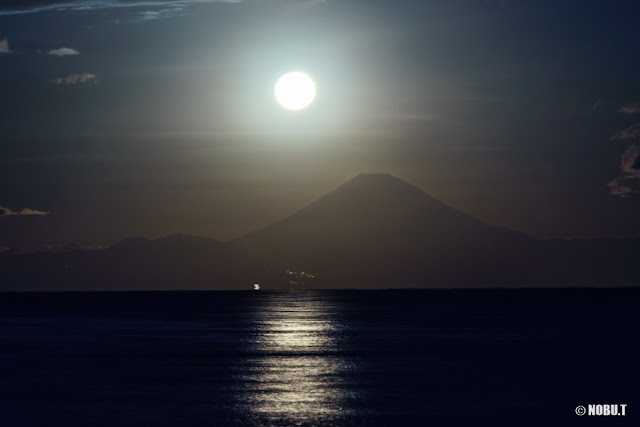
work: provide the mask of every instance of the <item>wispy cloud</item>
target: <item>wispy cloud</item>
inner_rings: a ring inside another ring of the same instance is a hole
[[[640,146],[636,145],[632,145],[622,154],[620,169],[620,175],[608,184],[612,195],[622,197],[628,197],[635,194],[640,194]]]
[[[51,50],[47,53],[50,55],[60,56],[79,55],[78,51],[72,48],[66,47],[62,47],[60,48]]]
[[[629,140],[640,139],[640,122],[637,122],[626,128],[615,133],[611,138],[613,140]]]
[[[192,4],[221,2],[228,3],[238,3],[243,0],[142,0],[70,0],[66,1],[62,0],[57,2],[30,1],[26,1],[21,5],[14,4],[9,6],[4,6],[0,5],[0,16],[51,11],[82,11],[112,8],[143,7],[160,7],[186,5]]]
[[[8,53],[12,53],[8,41],[8,40],[6,37],[2,40],[0,40],[0,54]]]
[[[640,146],[636,145],[632,145],[623,153],[621,161],[621,172],[628,174],[632,174],[640,178]]]
[[[11,216],[15,215],[30,216],[42,216],[50,214],[44,211],[36,210],[28,208],[24,208],[19,211],[14,211],[11,209],[0,205],[0,216]]]
[[[83,84],[94,83],[97,75],[90,73],[78,73],[76,74],[71,74],[64,77],[60,77],[52,80],[51,83],[58,85],[72,85]]]
[[[618,111],[623,113],[630,114],[640,114],[640,104],[638,103],[634,103],[632,104],[628,104],[621,107]]]
[[[184,14],[185,8],[182,6],[178,6],[174,6],[157,10],[148,10],[140,12],[138,16],[129,22],[140,22],[172,17],[182,15]]]

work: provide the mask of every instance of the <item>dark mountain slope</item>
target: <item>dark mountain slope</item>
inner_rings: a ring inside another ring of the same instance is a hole
[[[475,281],[504,280],[514,268],[508,265],[508,259],[516,266],[531,249],[534,241],[516,232],[490,226],[446,205],[418,189],[388,174],[361,174],[295,214],[269,227],[249,234],[234,243],[282,267],[318,272],[325,281],[324,286],[332,286],[338,283],[356,286],[387,286],[401,283],[422,286],[426,281],[435,284],[453,284],[470,280]]]
[[[285,270],[319,274],[304,287],[347,288],[585,286],[636,285],[640,283],[636,259],[640,253],[640,239],[615,239],[533,240],[519,233],[488,225],[440,202],[417,188],[387,174],[363,174],[346,183],[290,217],[232,242],[224,243],[204,238],[176,235],[160,239],[130,238],[106,249],[86,250],[71,246],[62,250],[33,253],[0,253],[0,291],[89,290],[128,290],[251,289],[254,282],[260,282],[264,289],[288,287],[289,283]]]
[[[231,245],[204,238],[179,235],[174,235],[162,239],[128,238],[106,249],[84,251],[74,250],[53,253],[45,252],[22,254],[3,254],[0,258],[0,274],[4,279],[0,290],[23,291],[56,290],[154,290],[199,289],[207,290],[224,289],[250,289],[256,278],[276,283],[278,272],[269,269],[258,259]]]

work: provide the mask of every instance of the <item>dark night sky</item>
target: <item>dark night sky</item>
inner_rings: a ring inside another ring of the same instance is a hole
[[[639,2],[630,1],[515,1],[503,0],[429,1],[354,0],[298,1],[247,0],[238,2],[210,1],[10,1],[0,3],[0,214],[0,248],[67,244],[107,244],[131,235],[157,237],[178,231],[228,240],[287,216],[360,172],[388,172],[415,185],[444,202],[492,224],[510,227],[537,237],[566,236],[633,235],[640,233],[640,109]],[[278,76],[292,70],[306,71],[318,85],[318,97],[309,109],[296,113],[282,111],[271,95]]]

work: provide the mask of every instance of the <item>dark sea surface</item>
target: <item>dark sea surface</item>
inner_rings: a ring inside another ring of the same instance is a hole
[[[640,425],[640,349],[638,344],[640,320],[640,288],[612,289],[325,291],[166,292],[0,294],[0,426],[274,426],[307,425],[526,426]],[[628,403],[626,417],[577,417],[574,407],[591,403]]]

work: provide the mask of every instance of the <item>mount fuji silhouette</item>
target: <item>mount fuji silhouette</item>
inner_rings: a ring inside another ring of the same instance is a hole
[[[260,282],[263,289],[289,287],[284,271],[311,272],[317,277],[306,286],[314,288],[421,288],[639,285],[635,259],[640,250],[640,239],[614,239],[536,240],[518,232],[486,224],[441,202],[419,189],[388,174],[361,174],[294,214],[265,228],[226,243],[204,238],[176,235],[160,239],[129,238],[105,249],[26,253],[8,252],[0,255],[0,291],[93,290],[252,289],[255,282]]]
[[[477,283],[500,279],[505,273],[505,268],[495,272],[495,264],[505,265],[505,261],[524,254],[532,245],[533,240],[517,232],[488,225],[447,205],[409,184],[387,174],[361,174],[293,215],[264,229],[251,233],[236,241],[235,244],[275,265],[288,266],[295,270],[319,272],[323,286],[331,287],[338,283],[347,286],[385,287],[395,282],[410,286],[421,286],[425,281],[451,284],[471,280]]]

